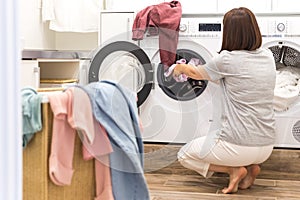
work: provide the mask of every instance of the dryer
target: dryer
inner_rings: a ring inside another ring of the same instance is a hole
[[[285,15],[283,14],[279,14],[275,16],[269,15],[259,15],[257,18],[263,37],[263,47],[269,48],[273,53],[277,69],[277,80],[281,70],[293,70],[294,74],[298,77],[298,84],[300,84],[300,15],[294,14]],[[294,98],[281,98],[275,97],[274,102],[275,107],[276,133],[277,137],[275,147],[282,148],[300,148],[300,93],[298,96],[294,96]],[[286,109],[276,109],[278,105]]]

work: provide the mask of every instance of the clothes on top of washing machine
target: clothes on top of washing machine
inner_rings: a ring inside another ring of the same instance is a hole
[[[176,60],[176,53],[179,35],[179,28],[182,12],[181,5],[179,1],[173,1],[169,2],[165,2],[155,5],[151,5],[138,12],[134,21],[132,29],[132,40],[142,40],[146,31],[150,31],[150,35],[159,35],[159,48],[161,63],[164,64],[165,69],[172,65]]]

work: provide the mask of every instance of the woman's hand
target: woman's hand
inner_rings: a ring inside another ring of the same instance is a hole
[[[182,70],[182,65],[185,65],[183,64],[176,64],[175,69],[174,67],[173,74],[172,72],[173,77],[179,77],[182,73],[181,68]]]
[[[178,77],[182,74],[186,75],[186,76],[196,80],[210,80],[210,78],[205,70],[203,66],[199,65],[198,66],[194,66],[187,64],[177,64],[174,69],[173,72],[173,77]]]

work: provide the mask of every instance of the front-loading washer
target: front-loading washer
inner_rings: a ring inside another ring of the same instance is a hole
[[[300,15],[294,14],[287,15],[279,14],[275,16],[265,15],[267,16],[261,15],[257,16],[258,23],[260,27],[263,38],[263,47],[269,48],[272,52],[276,63],[277,77],[277,84],[279,84],[279,73],[292,71],[295,76],[295,81],[299,81],[292,86],[293,88],[298,86],[300,90]],[[275,147],[282,148],[300,148],[300,93],[291,95],[288,93],[284,96],[276,96],[276,88],[275,91],[274,103],[276,126],[276,142]],[[282,80],[280,78],[280,84],[282,84]],[[287,85],[289,82],[287,79],[286,81]]]
[[[202,81],[190,80],[184,83],[177,83],[170,77],[163,77],[164,70],[160,64],[159,49],[159,41],[157,36],[147,37],[146,33],[144,39],[139,41],[134,41],[130,39],[131,32],[116,34],[114,31],[114,36],[105,42],[97,49],[91,53],[91,58],[86,65],[88,73],[88,82],[92,82],[102,80],[111,80],[119,82],[137,93],[139,111],[142,127],[142,137],[145,142],[185,143],[199,136],[206,135],[212,122],[213,107],[212,100],[215,90],[216,84],[206,81]],[[222,21],[220,17],[211,17],[213,18],[186,15],[188,16],[183,15],[180,26],[179,41],[177,46],[176,59],[184,58],[188,61],[192,58],[196,58],[203,64],[209,61],[213,54],[217,53],[221,46],[221,31]]]
[[[160,64],[159,41],[157,37],[150,36],[145,38],[139,42],[139,46],[146,52],[151,61],[153,68],[153,87],[147,99],[139,108],[140,116],[143,126],[143,139],[145,142],[176,143],[185,143],[190,141],[195,138],[206,135],[213,120],[214,105],[212,100],[216,94],[217,88],[217,84],[204,80],[198,81],[191,79],[183,83],[177,82],[171,78],[164,77],[164,67]],[[188,62],[194,58],[198,59],[201,64],[205,64],[220,50],[221,46],[222,17],[218,16],[206,16],[183,14],[180,25],[179,38],[177,46],[176,60],[184,59]]]

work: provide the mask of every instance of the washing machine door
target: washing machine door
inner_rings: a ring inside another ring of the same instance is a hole
[[[157,70],[157,80],[158,84],[165,94],[171,98],[178,101],[187,101],[192,100],[197,97],[201,95],[205,90],[208,84],[208,80],[195,80],[190,78],[185,82],[177,82],[171,77],[165,77],[164,74],[165,69],[164,69],[163,65],[159,64]],[[197,60],[198,64],[202,65],[208,62],[208,61],[212,56],[208,50],[204,47],[200,45],[193,41],[185,40],[187,41],[179,41],[176,56],[176,61],[183,59],[188,63],[193,59]],[[158,58],[153,58],[156,59]]]
[[[300,46],[294,42],[283,40],[276,40],[265,43],[263,47],[268,48],[272,51],[276,66],[276,72],[277,70],[276,79],[276,83],[274,91],[274,98],[273,105],[275,111],[285,111],[299,98],[300,90]]]
[[[98,50],[95,55],[92,59],[89,69],[88,78],[88,83],[93,82],[101,80],[110,80],[115,81],[137,93],[138,99],[137,105],[140,106],[147,98],[152,88],[153,80],[153,71],[152,66],[150,60],[144,51],[139,47],[133,43],[125,41],[119,41],[110,43]]]
[[[276,66],[277,73],[275,90],[274,91],[274,99],[273,103],[275,112],[275,124],[276,138],[275,147],[294,148],[299,148],[300,146],[300,104],[300,47],[299,42],[297,43],[291,41],[281,40],[276,40],[265,43],[263,46],[270,49],[272,51]],[[295,37],[292,39],[296,41]]]

